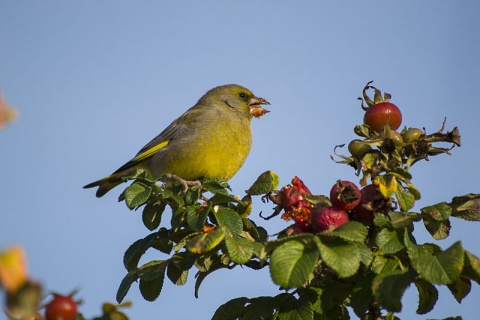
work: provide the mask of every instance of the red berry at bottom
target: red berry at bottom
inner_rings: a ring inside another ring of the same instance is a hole
[[[45,316],[46,320],[70,320],[74,319],[78,312],[77,302],[76,302],[69,296],[63,296],[58,294],[54,294],[54,299],[48,303],[45,309]]]
[[[347,212],[344,210],[332,206],[328,206],[314,211],[312,219],[311,224],[313,231],[317,233],[320,232],[325,232],[332,231],[339,226],[350,221]]]

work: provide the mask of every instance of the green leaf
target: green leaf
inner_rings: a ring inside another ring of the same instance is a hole
[[[202,231],[206,221],[209,211],[210,208],[204,207],[200,205],[192,205],[194,206],[189,206],[186,211],[186,213],[187,223],[192,230],[197,231]]]
[[[360,266],[360,255],[356,245],[337,238],[331,238],[320,233],[319,237],[316,237],[316,242],[319,249],[321,257],[327,266],[331,268],[337,273],[340,278],[344,278],[349,277],[355,274]]]
[[[264,248],[264,254],[268,253],[274,250],[280,246],[287,242],[296,241],[297,241],[305,245],[309,245],[314,243],[314,240],[315,236],[311,234],[305,233],[301,233],[303,234],[297,234],[271,241],[267,242]]]
[[[131,271],[123,278],[117,291],[116,298],[117,303],[121,303],[125,297],[129,290],[133,282],[137,281],[138,277],[137,269],[133,271]]]
[[[135,182],[129,186],[125,189],[123,194],[125,199],[126,204],[129,209],[133,209],[145,203],[148,199],[152,191],[151,187],[147,187],[143,184]]]
[[[157,233],[153,233],[142,239],[140,239],[134,242],[126,251],[123,258],[123,262],[125,267],[129,272],[137,268],[139,260],[142,256],[151,246],[153,242],[157,236]]]
[[[162,274],[162,276],[155,278],[151,280],[146,280],[140,279],[139,287],[140,291],[141,294],[144,299],[151,302],[156,300],[160,294],[163,286],[164,278],[164,274]]]
[[[141,266],[138,270],[138,274],[141,279],[148,281],[155,279],[164,275],[166,267],[168,266],[169,261],[167,260],[153,260]]]
[[[243,223],[241,217],[237,213],[237,212],[232,209],[226,207],[220,206],[215,206],[213,210],[216,219],[219,226],[224,227],[227,233],[235,236],[239,236],[243,230]]]
[[[361,125],[356,125],[354,128],[354,133],[361,137],[368,138],[370,138],[370,129],[368,125],[363,124]]]
[[[299,299],[295,299],[292,295],[292,298],[282,302],[279,306],[278,311],[278,319],[293,320],[309,320],[313,319],[314,314],[310,300],[308,296],[304,295],[300,295]]]
[[[402,308],[401,299],[405,291],[411,284],[415,276],[413,272],[404,272],[400,270],[395,270],[389,272],[380,274],[375,277],[372,284],[372,290],[376,299],[387,311],[394,312],[400,312]]]
[[[388,228],[392,229],[393,227],[393,225],[388,217],[382,214],[377,214],[379,215],[375,215],[374,220],[374,225],[380,228]]]
[[[412,208],[413,208],[415,202],[415,198],[413,194],[403,188],[400,182],[397,186],[396,197],[397,198],[400,209],[402,212],[406,212]]]
[[[279,183],[279,177],[272,171],[267,171],[263,173],[262,173],[253,184],[246,192],[249,195],[259,195],[266,194],[273,191],[274,190],[278,187]]]
[[[479,285],[480,283],[480,259],[471,253],[465,250],[464,249],[465,254],[464,261],[464,267],[462,271],[462,275],[477,282]]]
[[[184,197],[186,205],[190,206],[196,203],[198,203],[197,202],[201,195],[201,191],[199,187],[197,186],[193,186],[189,188],[188,188],[186,193]]]
[[[371,273],[369,273],[358,281],[355,284],[353,288],[351,297],[350,301],[350,305],[353,309],[356,315],[360,318],[364,317],[368,310],[371,304],[374,300],[372,289],[371,290],[373,280],[375,275]]]
[[[226,189],[231,190],[229,185],[225,180],[217,178],[208,178],[203,181],[202,185],[202,189],[210,192],[214,194],[228,194],[228,190]]]
[[[315,268],[319,255],[318,251],[315,247],[307,246],[298,241],[288,241],[276,248],[271,255],[270,264],[270,270],[273,281],[284,288],[290,288],[299,287],[305,284]]]
[[[404,246],[399,239],[396,230],[384,229],[382,229],[377,235],[375,239],[377,245],[378,245],[379,249],[383,251],[384,253],[391,254],[395,253],[403,249],[405,247]]]
[[[365,266],[369,266],[373,259],[373,255],[371,249],[364,244],[362,243],[354,243],[355,246],[360,258],[360,262],[364,264]]]
[[[154,260],[147,263],[143,265],[139,268],[138,273],[140,279],[140,283],[139,285],[142,296],[148,301],[153,301],[157,299],[162,289],[163,285],[166,267],[168,266],[169,261],[158,260]]]
[[[246,306],[246,310],[242,318],[246,320],[251,319],[272,319],[274,313],[277,308],[283,303],[287,300],[292,298],[290,294],[283,293],[273,297],[265,296],[253,298],[249,300],[250,304]]]
[[[213,250],[216,246],[220,244],[225,237],[225,231],[223,227],[219,227],[208,233],[203,233],[194,237],[186,243],[186,249],[193,253],[199,254],[203,254]]]
[[[448,219],[443,221],[436,220],[432,218],[428,215],[424,215],[423,218],[424,225],[427,230],[432,236],[435,240],[441,240],[446,238],[450,235],[449,234],[451,228],[451,224],[449,220]]]
[[[407,228],[410,230],[413,230],[413,222],[420,221],[422,218],[421,214],[413,213],[389,212],[391,213],[387,214],[389,215],[391,222],[391,226],[396,229],[400,229]]]
[[[372,271],[376,274],[387,273],[392,271],[396,269],[399,265],[399,260],[395,258],[381,256],[379,255],[373,259],[372,266]]]
[[[185,284],[187,280],[189,270],[184,270],[180,268],[177,267],[174,263],[170,263],[168,266],[167,271],[167,275],[171,282],[176,285],[180,286]]]
[[[421,209],[421,212],[426,215],[430,216],[432,218],[437,221],[447,221],[450,216],[452,212],[452,209],[447,203],[443,202],[439,203],[432,206],[428,206]]]
[[[417,278],[414,283],[418,291],[419,295],[419,303],[418,307],[416,311],[417,314],[425,314],[431,311],[436,303],[438,298],[438,292],[436,288],[429,282],[421,278]]]
[[[349,242],[361,242],[363,243],[368,233],[367,229],[364,225],[359,222],[349,222],[342,225],[337,228],[332,232],[325,233],[322,235],[329,237],[336,237],[340,238]]]
[[[462,270],[463,266],[464,252],[460,242],[456,242],[449,248],[444,251],[435,253],[434,254],[411,259],[411,263],[413,267],[423,278],[432,283],[437,284],[451,284],[458,278]]]
[[[229,301],[222,305],[216,310],[214,316],[213,314],[212,320],[238,319],[244,314],[245,310],[245,305],[248,303],[249,299],[245,297],[239,297],[241,298],[236,298]]]
[[[254,248],[252,243],[246,239],[242,238],[230,237],[226,237],[225,242],[227,250],[232,261],[238,264],[244,264],[249,261],[252,256]]]
[[[448,287],[450,291],[459,304],[460,303],[461,303],[463,299],[464,298],[470,293],[471,287],[471,281],[468,279],[464,279],[466,278],[459,277],[452,283],[448,285]]]
[[[157,232],[158,235],[154,240],[151,246],[153,248],[169,255],[171,251],[173,246],[173,242],[172,241],[169,237],[169,232],[170,231],[163,227]]]
[[[480,221],[480,194],[469,194],[459,197],[454,197],[449,205],[452,207],[452,216],[463,219],[469,221]]]
[[[186,251],[183,252],[179,252],[174,254],[170,259],[167,270],[167,275],[170,280],[176,285],[185,285],[188,275],[188,270],[192,267],[195,260],[196,256]]]
[[[147,203],[143,210],[142,216],[142,220],[145,226],[151,231],[152,231],[158,228],[161,222],[161,218],[162,214],[165,210],[166,204],[159,201],[155,201],[157,202],[151,202]]]

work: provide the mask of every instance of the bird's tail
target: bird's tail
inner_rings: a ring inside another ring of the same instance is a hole
[[[83,188],[89,188],[98,187],[97,191],[96,192],[96,197],[100,198],[112,189],[124,181],[117,176],[113,174],[113,175],[108,176],[99,180],[93,182],[84,186]]]

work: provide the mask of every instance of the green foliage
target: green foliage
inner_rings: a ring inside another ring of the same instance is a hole
[[[158,185],[147,171],[139,170],[134,177],[135,181],[119,196],[132,211],[142,208],[142,222],[151,233],[133,243],[125,252],[124,263],[127,273],[117,292],[117,301],[122,301],[133,283],[138,281],[141,294],[147,300],[152,301],[158,298],[164,286],[165,275],[175,285],[185,285],[191,269],[196,268],[195,297],[206,277],[217,270],[242,266],[257,270],[265,267],[269,268],[272,281],[284,291],[278,295],[253,298],[241,297],[227,302],[218,308],[212,319],[349,319],[351,309],[360,319],[398,319],[394,314],[401,311],[403,294],[413,284],[417,290],[419,298],[417,314],[426,314],[434,308],[438,298],[437,286],[446,285],[455,300],[460,303],[471,290],[472,283],[480,283],[480,259],[463,248],[459,241],[445,249],[433,243],[418,244],[413,234],[416,223],[421,222],[435,241],[449,237],[452,217],[471,221],[480,221],[480,193],[454,197],[450,202],[440,202],[414,211],[415,203],[421,196],[420,192],[411,182],[410,167],[420,161],[432,156],[449,153],[452,148],[461,145],[457,127],[445,134],[442,129],[432,134],[421,133],[416,140],[393,144],[393,131],[387,125],[382,133],[374,133],[367,125],[359,125],[354,131],[368,147],[365,152],[349,157],[335,154],[342,159],[336,162],[351,165],[361,177],[360,184],[364,186],[370,180],[380,195],[369,204],[373,215],[372,219],[360,218],[353,210],[349,212],[351,221],[334,229],[314,234],[308,219],[316,209],[332,205],[327,196],[297,192],[297,186],[289,186],[288,190],[301,207],[289,203],[290,216],[282,216],[286,221],[300,213],[303,220],[300,230],[289,227],[270,238],[266,230],[249,218],[252,211],[252,197],[261,196],[262,201],[276,204],[274,211],[266,220],[279,215],[282,210],[287,211],[282,203],[284,188],[278,191],[279,179],[271,170],[261,174],[243,197],[233,195],[227,182],[220,179],[208,179],[201,181],[201,187],[192,186],[184,194],[182,186],[175,182],[172,186]],[[155,250],[160,259],[138,265],[147,250]],[[451,148],[437,148],[436,142],[453,143]]]

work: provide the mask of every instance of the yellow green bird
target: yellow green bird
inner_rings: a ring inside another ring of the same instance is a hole
[[[188,185],[199,185],[198,180],[204,178],[219,178],[228,180],[234,176],[244,163],[250,151],[252,142],[251,123],[252,116],[259,117],[268,112],[260,105],[271,104],[265,99],[257,97],[247,88],[233,84],[214,87],[200,98],[196,104],[175,120],[163,131],[140,150],[136,156],[110,175],[87,185],[83,188],[99,187],[95,196],[100,197],[125,180],[121,178],[130,176],[139,168],[148,169],[156,178],[164,181],[177,180],[182,184],[185,191]]]

